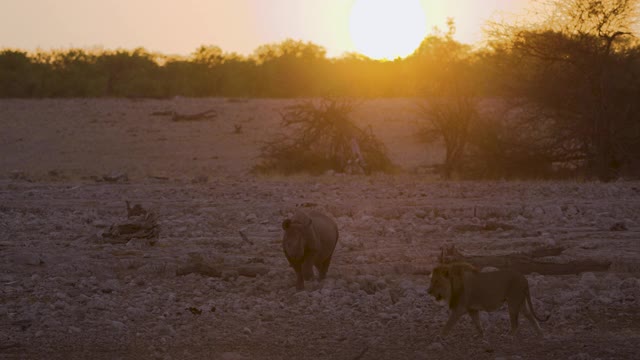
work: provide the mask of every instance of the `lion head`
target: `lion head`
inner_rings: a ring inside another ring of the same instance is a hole
[[[464,284],[463,279],[465,272],[479,272],[472,264],[461,262],[446,264],[441,264],[432,270],[430,286],[427,293],[434,297],[438,301],[444,300],[448,303],[450,308],[452,308],[456,306],[462,292]]]

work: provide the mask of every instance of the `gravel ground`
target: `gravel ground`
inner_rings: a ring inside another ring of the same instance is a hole
[[[533,359],[542,358],[607,359],[636,358],[640,336],[640,299],[637,183],[597,184],[546,183],[423,183],[412,177],[324,177],[290,181],[262,179],[214,180],[205,185],[168,183],[78,184],[5,181],[0,183],[0,280],[2,284],[0,356],[11,358],[219,358],[223,359],[330,358],[428,358]],[[509,338],[507,310],[482,315],[488,341],[478,340],[468,318],[461,321],[447,340],[436,337],[447,317],[446,309],[427,296],[428,270],[434,266],[440,245],[451,243],[472,254],[499,254],[530,250],[536,246],[555,245],[568,248],[552,262],[591,258],[612,261],[611,272],[556,276],[528,275],[536,310],[551,319],[541,325],[547,336],[539,339],[523,320],[520,337]],[[295,273],[288,267],[281,249],[281,221],[301,203],[330,213],[339,224],[341,236],[327,281],[310,283],[305,291],[295,292]],[[111,224],[126,221],[125,197],[159,213],[161,232],[155,245],[135,239],[125,244],[106,244],[101,235]],[[176,270],[199,262],[221,270],[212,276],[193,274],[178,277]],[[483,231],[463,225],[501,222],[510,230]],[[624,222],[626,231],[610,231],[611,224]],[[240,239],[239,230],[246,234],[252,245]]]

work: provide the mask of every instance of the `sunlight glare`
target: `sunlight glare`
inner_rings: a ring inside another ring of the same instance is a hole
[[[419,0],[357,0],[351,9],[350,24],[350,35],[356,50],[369,57],[376,59],[392,59],[409,55],[417,48],[426,35],[427,27],[425,13]]]

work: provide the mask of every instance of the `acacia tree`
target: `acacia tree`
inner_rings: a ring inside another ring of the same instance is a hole
[[[558,136],[565,136],[565,142],[571,144],[579,143],[586,169],[604,181],[614,178],[622,166],[631,164],[631,160],[640,156],[633,144],[638,143],[640,110],[636,100],[640,97],[640,83],[637,44],[634,40],[633,25],[637,24],[639,0],[552,0],[538,3],[550,13],[543,12],[543,21],[536,24],[522,25],[492,24],[492,45],[496,52],[510,57],[510,61],[504,62],[500,70],[511,74],[508,89],[516,96],[527,100],[527,107],[536,111],[540,115],[535,121],[556,126],[552,132]]]
[[[418,104],[419,113],[423,120],[419,134],[423,141],[429,142],[441,138],[444,142],[446,153],[443,168],[443,174],[445,178],[450,178],[453,172],[460,167],[469,138],[469,130],[474,120],[478,117],[477,102],[475,95],[477,89],[472,72],[471,48],[454,40],[455,26],[453,20],[449,18],[447,34],[428,36],[422,43],[410,59],[420,75],[417,86],[423,98],[422,102]]]
[[[420,137],[427,142],[437,138],[442,138],[445,146],[445,161],[443,165],[443,176],[449,180],[454,171],[459,170],[469,138],[469,130],[472,123],[477,117],[476,103],[474,99],[468,96],[454,96],[447,98],[430,98],[426,104],[419,104],[420,113],[425,122],[420,130]]]

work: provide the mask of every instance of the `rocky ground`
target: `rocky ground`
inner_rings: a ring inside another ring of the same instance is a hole
[[[406,172],[398,175],[258,177],[248,174],[260,137],[259,131],[238,138],[224,131],[238,119],[256,118],[283,104],[278,101],[255,103],[180,99],[134,103],[127,100],[0,101],[2,128],[0,172],[0,358],[17,359],[436,359],[634,359],[640,351],[640,183],[624,181],[606,184],[583,182],[439,182],[412,173],[420,153],[410,153],[410,126],[390,125],[385,142]],[[447,310],[427,295],[428,275],[443,244],[454,244],[466,254],[495,255],[526,251],[543,246],[565,246],[563,254],[542,260],[557,262],[590,259],[611,261],[610,271],[557,276],[528,274],[535,310],[550,319],[541,324],[546,336],[540,339],[522,318],[520,336],[509,337],[507,309],[482,315],[487,341],[477,338],[469,318],[463,318],[446,340],[437,336],[447,318]],[[335,217],[341,237],[326,281],[307,283],[306,291],[295,291],[295,273],[287,266],[281,247],[281,221],[298,208],[319,208]],[[157,239],[136,239],[118,244],[102,236],[112,225],[128,221],[124,199],[157,213],[160,232]],[[145,115],[151,110],[182,106],[196,113],[213,104],[222,108],[220,118],[212,122],[179,125]],[[369,104],[382,117],[371,120],[375,131],[385,128],[385,109],[404,108],[391,100]],[[104,181],[103,174],[115,170],[128,173],[127,179]],[[136,127],[135,136],[124,136],[126,127]],[[263,122],[251,119],[254,129]]]

